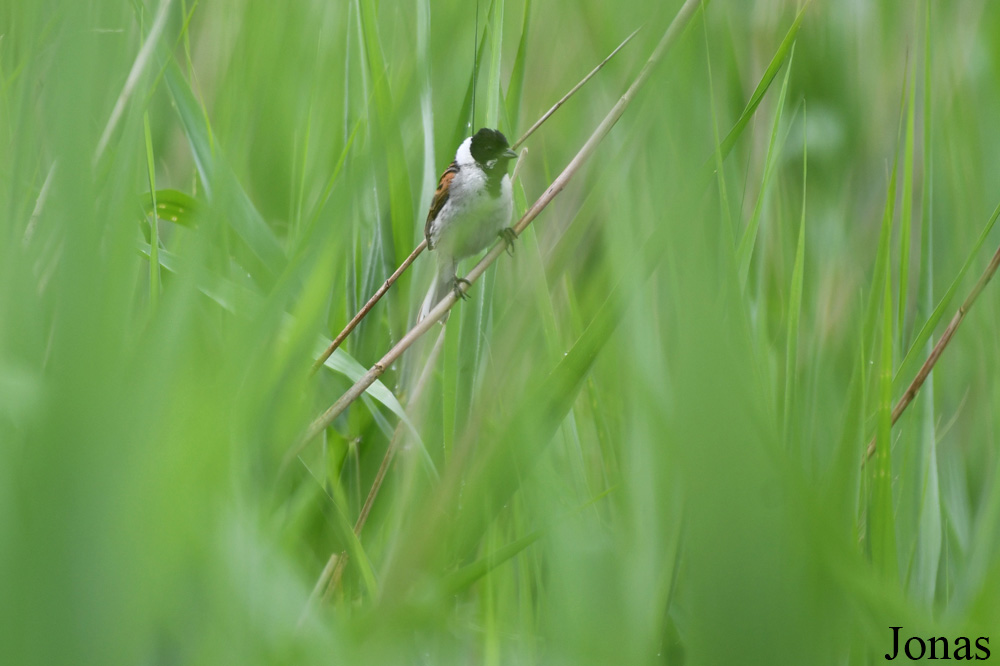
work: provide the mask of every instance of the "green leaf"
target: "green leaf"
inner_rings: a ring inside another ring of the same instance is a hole
[[[153,209],[157,211],[157,219],[171,222],[189,228],[196,227],[197,214],[201,212],[203,205],[193,197],[181,191],[172,189],[160,189],[144,194],[140,198],[144,213],[147,217],[152,215]]]

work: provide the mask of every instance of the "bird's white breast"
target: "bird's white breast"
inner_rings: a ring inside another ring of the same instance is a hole
[[[504,175],[501,181],[499,196],[494,196],[487,190],[487,175],[474,163],[462,164],[462,148],[456,158],[461,168],[450,184],[448,200],[431,226],[432,245],[458,260],[478,253],[496,239],[499,232],[509,224],[512,213],[512,191],[509,175]],[[461,146],[467,149],[468,140]]]

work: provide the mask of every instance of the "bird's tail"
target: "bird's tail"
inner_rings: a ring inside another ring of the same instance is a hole
[[[437,272],[421,306],[417,320],[418,322],[424,319],[427,315],[453,288],[455,277],[455,272],[457,267],[456,262],[445,260],[439,257],[437,264]]]

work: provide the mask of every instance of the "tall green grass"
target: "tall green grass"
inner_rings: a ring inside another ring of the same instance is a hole
[[[1000,7],[990,4],[705,2],[588,163],[452,312],[286,466],[281,464],[306,427],[406,333],[429,282],[433,256],[422,256],[315,376],[308,372],[315,356],[421,240],[429,196],[460,140],[480,125],[498,126],[512,141],[638,26],[640,33],[525,143],[514,192],[518,217],[563,170],[640,71],[682,2],[451,2],[118,2],[43,0],[0,4],[0,661],[7,663],[465,663],[866,664],[883,660],[896,625],[907,635],[987,636],[1000,625],[1000,458],[998,454],[1000,285],[987,285],[913,404],[893,426],[891,411],[998,244]],[[355,526],[391,442],[395,452],[362,530]]]

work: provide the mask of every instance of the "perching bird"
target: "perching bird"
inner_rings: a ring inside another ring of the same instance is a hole
[[[516,235],[509,226],[513,208],[511,181],[507,172],[509,161],[517,156],[502,133],[493,129],[483,128],[459,146],[454,160],[441,175],[425,224],[425,233],[428,249],[435,252],[437,263],[436,275],[420,309],[418,320],[423,319],[436,304],[452,289],[460,297],[465,297],[459,286],[465,280],[455,275],[458,262],[483,250],[499,235],[510,246]]]

